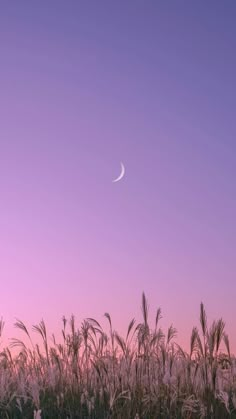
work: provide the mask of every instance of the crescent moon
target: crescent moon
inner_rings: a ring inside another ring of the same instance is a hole
[[[120,163],[121,167],[121,172],[119,176],[115,179],[111,182],[117,182],[121,180],[124,176],[125,172],[125,168],[122,162]]]

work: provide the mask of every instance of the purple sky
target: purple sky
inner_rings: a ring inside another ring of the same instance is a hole
[[[139,319],[142,290],[146,293],[153,317],[156,307],[161,306],[164,317],[162,323],[166,328],[172,321],[179,331],[179,340],[185,344],[192,326],[198,324],[200,301],[205,303],[209,320],[222,316],[226,322],[232,345],[236,350],[235,320],[236,224],[235,178],[236,172],[236,80],[236,3],[232,0],[226,1],[167,2],[161,1],[50,1],[32,2],[4,1],[0,8],[0,235],[1,314],[7,323],[5,334],[12,336],[14,318],[18,317],[29,325],[37,323],[43,317],[51,331],[59,329],[62,315],[74,313],[79,322],[85,317],[94,317],[101,321],[105,310],[113,316],[115,329],[124,330],[133,316]],[[120,172],[120,160],[126,165],[126,177],[118,183],[111,182]]]

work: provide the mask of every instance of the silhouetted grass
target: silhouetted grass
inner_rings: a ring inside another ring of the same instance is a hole
[[[208,418],[215,419],[236,418],[236,359],[231,355],[228,337],[225,333],[225,325],[222,319],[215,321],[209,326],[203,303],[200,307],[200,332],[196,327],[192,330],[189,353],[185,352],[175,341],[176,331],[171,325],[165,334],[160,326],[161,310],[157,310],[154,327],[149,326],[148,305],[144,293],[142,299],[142,322],[137,325],[134,319],[129,323],[126,336],[122,337],[113,328],[110,314],[104,313],[110,327],[108,336],[97,321],[91,318],[84,320],[79,328],[76,326],[74,316],[68,322],[64,317],[62,323],[62,343],[58,343],[53,336],[53,344],[49,345],[46,327],[43,320],[37,325],[33,326],[33,330],[39,334],[42,340],[42,347],[34,344],[28,329],[19,319],[14,325],[24,333],[24,340],[12,339],[11,346],[19,349],[15,356],[9,348],[4,348],[0,354],[0,418],[17,419],[41,419],[159,419],[182,419]],[[0,334],[2,333],[4,322],[0,321]],[[225,349],[224,354],[219,351],[223,344]]]

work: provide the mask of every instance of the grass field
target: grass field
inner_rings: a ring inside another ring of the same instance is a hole
[[[53,344],[49,345],[46,327],[44,321],[32,327],[42,338],[42,345],[34,344],[31,335],[24,324],[19,319],[14,325],[22,331],[22,340],[13,339],[10,347],[2,348],[0,356],[0,418],[16,419],[20,418],[29,419],[93,419],[139,419],[210,418],[215,419],[236,418],[236,362],[230,351],[229,339],[225,332],[224,321],[220,319],[208,325],[203,303],[200,307],[200,320],[199,329],[193,328],[189,344],[189,353],[184,352],[176,341],[176,331],[172,326],[164,333],[160,326],[161,310],[157,310],[153,325],[149,324],[147,299],[143,293],[142,300],[142,322],[137,325],[134,319],[129,323],[126,336],[121,337],[113,328],[110,315],[105,313],[110,331],[107,335],[98,322],[91,318],[84,320],[78,329],[73,316],[68,322],[64,317],[62,323],[62,338],[59,344],[53,336]],[[0,322],[0,333],[2,334],[4,322]]]

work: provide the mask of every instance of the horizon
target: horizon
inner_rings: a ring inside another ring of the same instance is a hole
[[[229,340],[229,346],[230,354],[232,361],[236,356],[232,350],[230,336],[228,335],[227,326],[221,316],[212,320],[208,318],[207,309],[202,302],[199,306],[199,315],[198,322],[192,325],[189,336],[183,342],[173,322],[166,327],[166,323],[163,328],[163,314],[160,306],[154,310],[150,310],[150,306],[147,297],[143,291],[140,306],[140,314],[138,318],[129,319],[124,330],[120,333],[113,323],[112,313],[105,312],[100,320],[89,317],[80,320],[72,313],[68,318],[63,315],[60,320],[61,328],[59,333],[59,326],[55,334],[53,330],[48,330],[47,325],[43,317],[35,324],[29,324],[15,317],[14,326],[14,332],[12,336],[5,339],[4,335],[5,323],[3,318],[0,318],[0,345],[3,354],[6,348],[10,349],[11,353],[17,357],[20,353],[22,349],[22,341],[28,351],[32,345],[33,350],[36,351],[36,345],[44,352],[44,345],[38,329],[42,323],[45,325],[46,334],[49,348],[52,348],[64,343],[63,329],[66,323],[67,336],[71,335],[70,327],[72,319],[74,323],[76,331],[82,336],[83,323],[88,322],[99,326],[100,330],[107,336],[109,342],[111,342],[110,329],[110,325],[109,321],[111,321],[114,336],[118,335],[125,340],[131,324],[132,323],[135,330],[144,323],[144,319],[143,297],[147,305],[147,321],[149,332],[154,335],[156,328],[156,320],[158,317],[158,328],[163,334],[163,338],[167,339],[169,330],[173,327],[174,333],[172,339],[173,348],[182,349],[188,356],[191,352],[191,346],[192,334],[196,328],[201,339],[203,334],[201,319],[201,306],[202,304],[206,315],[206,326],[207,332],[210,336],[214,322],[223,321],[223,333]],[[227,354],[228,349],[223,336],[219,346],[219,355]],[[119,352],[119,341],[116,342],[116,347]],[[22,324],[23,328],[18,325]],[[198,355],[197,350],[195,356]]]

